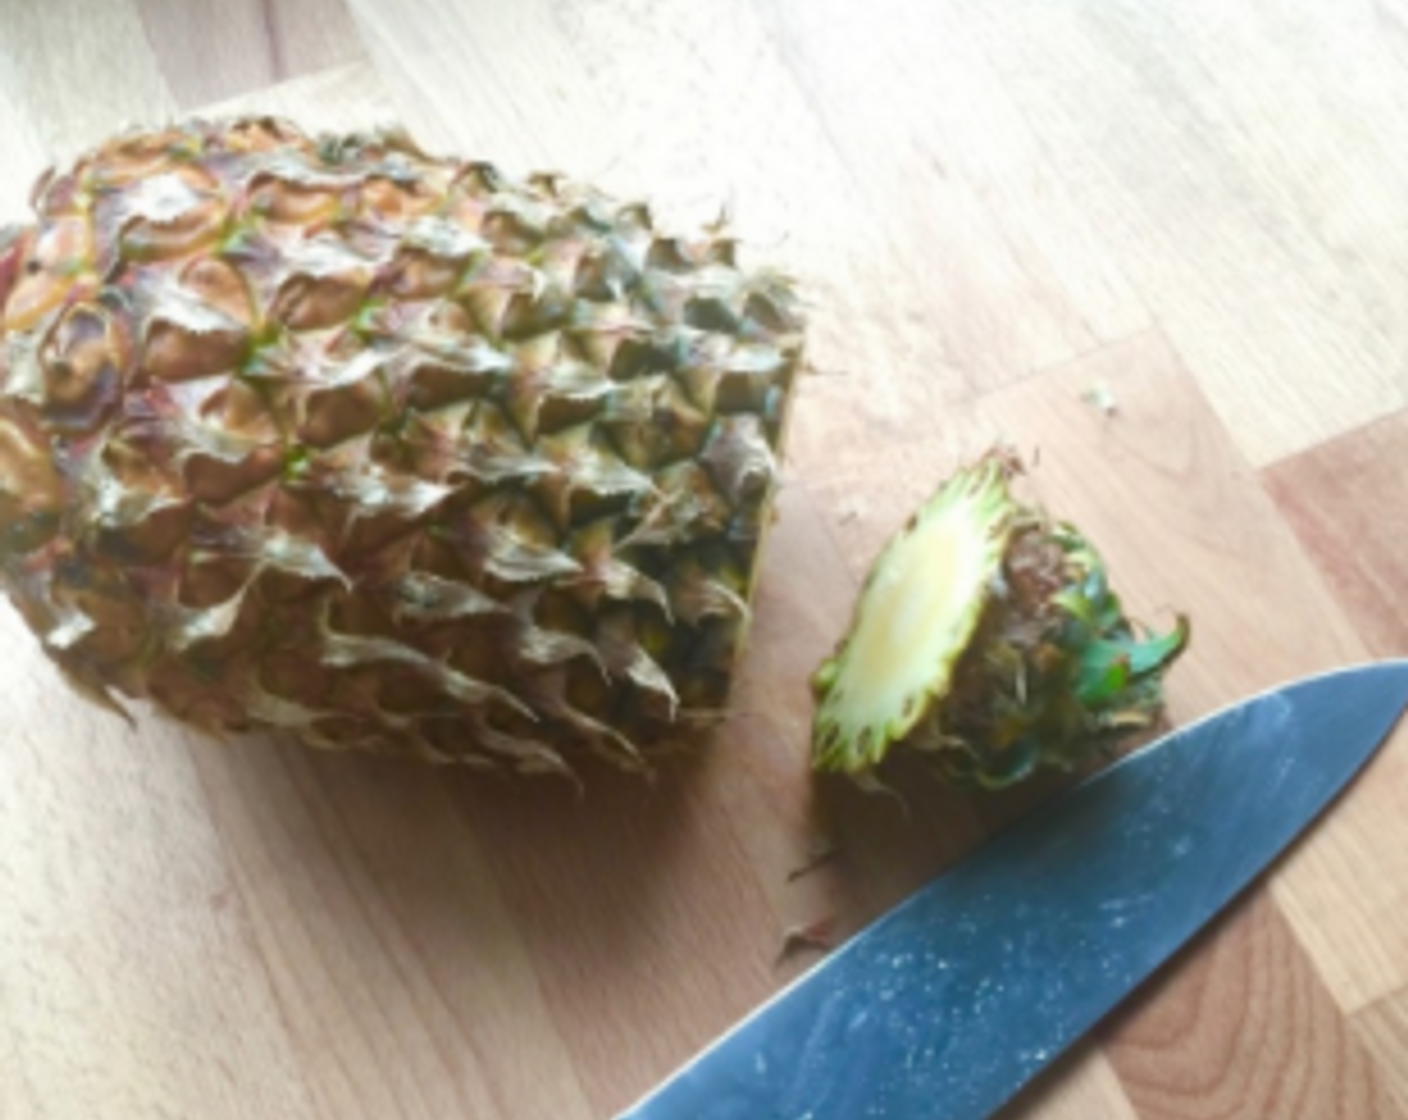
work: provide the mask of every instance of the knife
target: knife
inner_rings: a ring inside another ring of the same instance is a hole
[[[1370,663],[1292,682],[1205,717],[1116,762],[1004,831],[842,945],[617,1118],[630,1120],[984,1120],[1094,1025],[1245,888],[1313,821],[1386,739],[1408,704],[1408,659]]]

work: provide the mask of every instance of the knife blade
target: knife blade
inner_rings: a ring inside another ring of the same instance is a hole
[[[1262,873],[1327,806],[1388,737],[1408,704],[1408,659],[1370,663],[1292,682],[1211,714],[1123,758],[1003,831],[863,930],[779,993],[624,1113],[617,1120],[984,1120],[1090,1029]]]

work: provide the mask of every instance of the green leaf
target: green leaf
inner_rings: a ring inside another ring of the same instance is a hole
[[[1067,587],[1051,596],[1050,602],[1064,611],[1067,615],[1089,627],[1094,627],[1097,620],[1092,603],[1079,590]]]
[[[1132,682],[1159,671],[1169,664],[1185,647],[1189,633],[1188,621],[1184,616],[1179,616],[1174,629],[1167,634],[1142,641],[1133,635],[1118,639],[1103,639],[1092,642],[1080,651],[1075,692],[1084,705],[1097,706],[1115,699]]]
[[[1182,651],[1189,637],[1190,628],[1186,616],[1178,615],[1173,631],[1163,636],[1155,636],[1142,643],[1135,643],[1131,649],[1130,670],[1135,677],[1141,677],[1159,670],[1166,666]]]
[[[1081,650],[1075,691],[1081,703],[1089,707],[1098,706],[1115,698],[1123,691],[1130,678],[1130,662],[1128,649],[1124,643],[1109,641],[1094,641]]]

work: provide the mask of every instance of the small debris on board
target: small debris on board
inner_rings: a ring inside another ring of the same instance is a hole
[[[865,518],[869,512],[867,500],[862,496],[857,496],[840,507],[836,515],[838,525],[846,525]]]
[[[1118,404],[1113,393],[1105,383],[1097,382],[1087,387],[1081,394],[1081,399],[1099,410],[1106,416],[1113,416],[1118,410]]]
[[[824,917],[811,922],[793,926],[784,931],[782,943],[776,962],[779,966],[800,952],[808,950],[826,952],[834,948],[834,918]]]

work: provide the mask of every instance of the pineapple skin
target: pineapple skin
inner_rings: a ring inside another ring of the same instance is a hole
[[[742,645],[794,379],[801,362],[804,325],[788,278],[739,268],[732,239],[715,227],[676,237],[655,230],[649,210],[551,174],[513,180],[490,164],[429,157],[400,133],[312,138],[286,120],[247,118],[135,131],[112,139],[35,185],[35,225],[0,234],[0,584],[55,662],[82,692],[121,711],[119,697],[144,698],[183,722],[217,733],[274,729],[323,748],[360,749],[521,771],[569,771],[584,750],[636,769],[724,709]]]
[[[1074,771],[1155,725],[1163,712],[1163,677],[1188,646],[1191,625],[1182,613],[1167,634],[1147,633],[1127,616],[1096,547],[1076,528],[1016,499],[1010,484],[1023,468],[1015,454],[1000,447],[955,471],[888,542],[873,562],[846,632],[814,673],[813,765],[818,772],[843,774],[870,786],[887,761],[912,758],[945,783],[961,788],[1001,789],[1027,780],[1043,770]],[[878,594],[921,600],[921,583],[945,565],[935,549],[938,524],[948,532],[945,552],[965,554],[943,606],[917,622],[925,638],[904,655],[888,654],[889,664],[862,664],[876,653],[863,626]],[[896,684],[897,704],[876,706],[858,682],[877,671]]]

